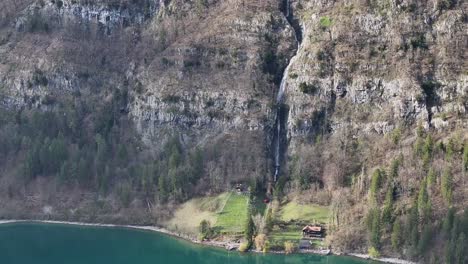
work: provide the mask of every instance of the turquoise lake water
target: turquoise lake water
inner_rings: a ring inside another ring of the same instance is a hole
[[[254,254],[241,254],[237,252],[230,252],[220,249],[194,244],[165,235],[153,232],[127,229],[122,228],[87,227],[57,224],[17,223],[0,225],[0,264],[7,264],[232,264],[304,264],[354,264],[371,263],[363,260],[345,257],[331,256],[326,257],[322,256],[298,254],[294,255]]]

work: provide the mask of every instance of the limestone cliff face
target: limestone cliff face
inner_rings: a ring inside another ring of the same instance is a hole
[[[329,127],[325,128],[332,133],[344,128],[349,128],[358,133],[369,133],[386,134],[401,123],[414,124],[421,122],[427,127],[433,127],[440,130],[455,126],[466,128],[467,124],[466,114],[468,93],[466,69],[466,3],[452,9],[441,9],[439,1],[325,1],[294,1],[294,10],[304,32],[304,41],[299,51],[299,57],[291,67],[288,79],[287,98],[291,108],[289,122],[289,133],[292,138],[318,131],[319,119],[326,119]]]
[[[128,110],[135,120],[141,132],[147,139],[162,126],[172,126],[195,131],[202,129],[224,131],[231,129],[264,131],[269,122],[270,106],[277,88],[272,80],[280,74],[294,48],[292,31],[278,8],[277,1],[263,1],[259,4],[234,1],[210,1],[203,5],[185,1],[126,1],[119,3],[100,1],[36,1],[18,12],[3,29],[2,60],[0,70],[5,91],[2,100],[3,106],[20,108],[28,104],[43,108],[48,106],[44,103],[51,95],[101,93],[115,88],[128,90],[131,97]],[[268,55],[276,58],[272,72],[268,74],[265,63],[266,50],[271,51]]]

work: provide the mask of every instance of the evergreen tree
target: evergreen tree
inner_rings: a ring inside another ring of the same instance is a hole
[[[431,187],[436,181],[436,175],[433,169],[434,168],[430,168],[427,175],[427,187]]]
[[[427,180],[425,177],[421,182],[419,191],[418,196],[418,203],[419,215],[423,216],[423,218],[426,218],[427,217],[430,210],[430,205],[429,198],[427,190]]]
[[[390,166],[390,170],[389,175],[391,179],[398,177],[398,172],[400,164],[400,160],[399,158],[397,159],[393,159]]]
[[[248,247],[250,247],[252,245],[253,237],[255,230],[255,225],[252,218],[252,211],[251,202],[251,198],[250,196],[249,200],[247,217],[244,228],[244,236],[248,243]]]
[[[200,223],[199,228],[199,232],[200,240],[203,240],[207,238],[211,235],[212,230],[211,228],[211,224],[210,222],[206,220],[202,220]]]
[[[189,173],[190,181],[191,183],[195,183],[203,176],[204,166],[204,161],[203,152],[200,148],[196,148],[190,155],[190,166],[192,169],[190,175]]]
[[[382,219],[384,224],[389,225],[391,224],[392,217],[393,211],[393,187],[390,183],[388,186],[384,204],[384,208],[382,214]]]
[[[423,159],[423,167],[426,168],[428,167],[432,159],[433,147],[434,143],[432,138],[431,135],[427,135],[424,143],[422,151]]]
[[[381,215],[380,216],[380,211],[378,208],[374,208],[369,210],[368,217],[367,222],[368,220],[369,239],[369,243],[370,247],[377,249],[381,248],[380,247],[381,225],[380,219]]]
[[[419,255],[424,255],[424,254],[427,250],[430,244],[432,237],[433,232],[432,228],[428,225],[426,225],[423,229],[421,236],[421,239],[419,240],[418,249]]]
[[[162,203],[166,202],[169,194],[168,190],[167,185],[166,177],[164,175],[160,175],[158,179],[158,184],[159,198]]]
[[[118,147],[117,156],[119,163],[118,165],[121,166],[123,166],[127,164],[128,162],[128,153],[127,148],[125,144],[120,144]]]
[[[453,192],[453,176],[450,168],[446,168],[442,177],[441,184],[441,191],[443,196],[445,200],[448,204],[451,204],[452,200]]]
[[[455,248],[454,261],[454,263],[459,264],[463,264],[468,262],[468,258],[466,253],[468,241],[467,242],[466,236],[464,233],[460,233],[457,240]]]
[[[393,249],[397,251],[400,249],[401,245],[402,237],[402,233],[401,222],[398,220],[394,222],[392,230],[391,238],[391,242]]]
[[[450,233],[453,227],[455,219],[455,208],[451,207],[448,211],[443,221],[443,231],[446,233],[444,234],[450,235]]]
[[[455,255],[456,245],[454,241],[448,241],[450,242],[446,243],[445,250],[445,263],[450,264],[454,263],[455,257]]]
[[[409,217],[408,226],[408,232],[409,238],[407,242],[411,248],[415,249],[418,245],[419,237],[418,226],[419,228],[419,216],[417,204],[415,204],[411,209]]]
[[[446,160],[448,160],[448,161],[452,160],[453,154],[454,154],[455,144],[453,139],[451,138],[450,138],[446,146]]]
[[[373,205],[377,205],[377,199],[376,195],[381,185],[382,179],[382,172],[380,169],[376,169],[373,174],[371,179],[370,194],[370,200]]]

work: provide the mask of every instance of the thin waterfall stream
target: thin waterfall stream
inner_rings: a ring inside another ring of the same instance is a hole
[[[285,103],[285,95],[286,89],[289,73],[290,68],[297,58],[298,53],[300,46],[302,38],[300,26],[294,24],[293,17],[291,11],[290,0],[284,0],[284,14],[287,20],[290,25],[294,30],[295,42],[297,46],[295,55],[292,57],[284,71],[277,96],[276,101],[277,106],[277,110],[275,120],[276,130],[275,128],[274,142],[273,146],[274,150],[274,182],[277,182],[279,176],[281,172],[282,152],[282,146],[283,138],[286,137],[286,133],[284,131],[286,128],[288,107]]]

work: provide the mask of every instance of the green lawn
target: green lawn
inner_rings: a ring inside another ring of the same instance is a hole
[[[283,206],[279,213],[280,213],[280,221],[289,221],[293,219],[305,222],[314,223],[322,223],[324,224],[328,222],[329,218],[329,208],[324,206],[315,205],[309,204],[311,205],[303,205],[299,204],[294,201],[291,201]]]
[[[302,238],[301,230],[302,229],[295,226],[288,226],[287,228],[282,230],[276,227],[275,227],[269,235],[269,238],[273,241],[282,244],[286,241],[291,241],[296,242],[300,239]]]
[[[273,243],[281,245],[286,241],[292,241],[297,243],[302,237],[302,229],[304,224],[322,223],[327,224],[329,217],[329,211],[328,207],[320,206],[311,204],[307,205],[301,205],[294,201],[292,201],[283,205],[277,215],[277,219],[283,223],[281,224],[276,224],[269,236]],[[323,242],[321,241],[313,241],[317,246],[321,246]],[[296,222],[289,223],[290,220],[296,220]]]
[[[222,211],[218,213],[217,221],[215,227],[219,228],[219,232],[226,234],[238,234],[243,232],[243,228],[246,221],[247,215],[247,211],[248,195],[239,195],[235,193],[231,193]]]

